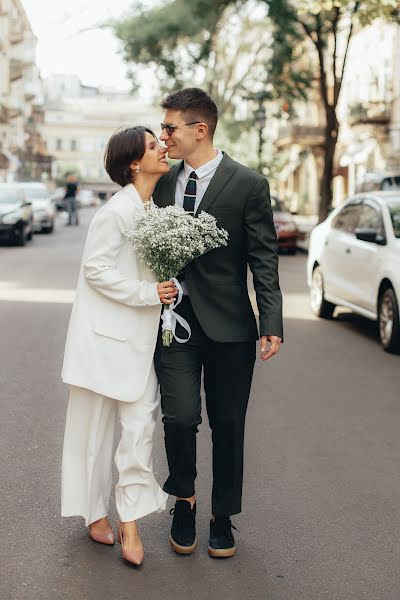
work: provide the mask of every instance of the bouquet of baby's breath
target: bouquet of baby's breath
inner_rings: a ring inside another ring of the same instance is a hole
[[[133,248],[140,260],[146,264],[154,273],[159,282],[167,281],[175,277],[193,260],[213,249],[227,245],[228,231],[218,228],[215,217],[205,212],[201,212],[197,218],[193,218],[188,212],[177,206],[170,206],[163,208],[158,208],[150,205],[146,211],[137,215],[134,219],[131,229],[125,231],[123,235],[132,244]],[[174,333],[174,328],[163,329],[163,345],[170,346]],[[164,311],[173,311],[176,303],[164,306]]]

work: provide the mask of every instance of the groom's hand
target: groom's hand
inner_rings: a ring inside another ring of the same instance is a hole
[[[279,352],[280,345],[282,340],[277,336],[269,335],[267,336],[262,336],[260,340],[260,347],[261,355],[260,357],[263,362],[275,355]]]

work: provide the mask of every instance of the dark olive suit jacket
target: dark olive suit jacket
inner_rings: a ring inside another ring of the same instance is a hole
[[[228,246],[216,249],[194,260],[185,269],[185,279],[194,311],[202,328],[208,337],[218,342],[244,342],[259,339],[257,327],[247,288],[247,265],[251,268],[259,313],[260,335],[276,335],[283,338],[282,315],[282,298],[279,286],[277,240],[272,214],[268,182],[261,175],[233,160],[225,154],[210,183],[196,213],[205,211],[216,218],[218,226],[225,228],[229,234]],[[183,167],[182,162],[173,167],[170,172],[160,179],[153,194],[154,203],[161,208],[175,203],[175,191],[178,174]]]

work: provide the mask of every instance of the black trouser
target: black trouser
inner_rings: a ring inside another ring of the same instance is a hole
[[[200,326],[188,297],[184,298],[177,310],[189,323],[192,331],[190,340],[182,345],[174,340],[169,348],[163,347],[159,336],[155,357],[155,365],[160,384],[166,450],[170,474],[164,485],[164,490],[171,495],[187,498],[195,494],[196,462],[196,434],[201,420],[201,402],[200,391],[202,371],[204,367],[204,384],[208,417],[212,432],[213,450],[213,474],[212,513],[217,516],[238,514],[241,510],[242,483],[243,477],[243,450],[245,419],[255,359],[255,342],[231,343],[219,343],[208,338]],[[176,334],[182,338],[188,337],[186,333],[178,324]]]

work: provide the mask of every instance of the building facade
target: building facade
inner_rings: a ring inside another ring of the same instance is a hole
[[[24,178],[33,178],[33,173],[40,178],[43,172],[50,167],[50,157],[42,160],[43,147],[38,136],[36,124],[42,117],[40,106],[43,101],[40,76],[35,62],[36,40],[20,0],[0,0],[0,181],[11,181]],[[38,160],[42,163],[43,170],[35,164]]]
[[[160,128],[161,110],[145,105],[128,94],[107,92],[94,88],[89,89],[74,78],[68,76],[63,84],[61,76],[56,76],[56,80],[52,76],[51,81],[45,80],[45,88],[48,94],[45,103],[44,120],[40,127],[40,134],[44,142],[46,151],[53,156],[52,179],[61,185],[66,173],[70,171],[75,172],[83,185],[97,192],[107,192],[115,190],[115,185],[111,183],[103,164],[104,151],[109,138],[117,129],[138,124],[146,125],[158,133]]]
[[[371,25],[355,33],[351,42],[337,112],[341,126],[335,156],[335,175],[333,183],[333,202],[335,206],[346,197],[365,187],[365,180],[381,173],[400,175],[400,25],[377,20]],[[311,92],[307,102],[299,102],[296,106],[296,118],[280,122],[274,148],[285,157],[284,166],[275,181],[276,191],[287,203],[291,210],[304,215],[317,215],[320,195],[319,184],[322,176],[325,117],[317,87]]]

